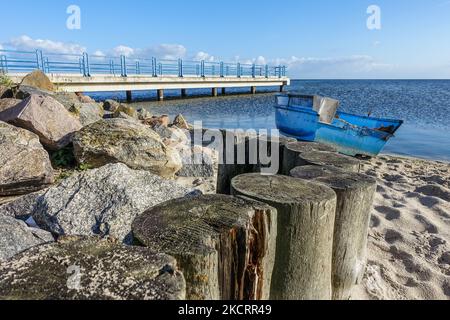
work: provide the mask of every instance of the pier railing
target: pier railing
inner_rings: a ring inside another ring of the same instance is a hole
[[[65,54],[45,53],[41,50],[31,51],[0,50],[0,73],[21,73],[30,72],[37,69],[49,74],[78,74],[88,77],[95,75],[110,75],[126,77],[130,75],[145,75],[155,77],[230,77],[279,78],[286,77],[286,66],[277,66],[203,61],[193,61],[180,59],[176,60],[169,60],[152,58],[130,58],[123,55],[119,57],[92,55],[86,53],[78,54]]]

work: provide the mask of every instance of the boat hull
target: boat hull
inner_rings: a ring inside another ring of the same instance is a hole
[[[336,117],[330,125],[319,121],[319,115],[313,110],[299,106],[276,106],[276,124],[278,129],[284,134],[303,141],[314,141],[328,144],[333,146],[341,153],[352,156],[360,155],[377,156],[383,149],[388,141],[403,123],[401,120],[394,120],[359,116],[341,112],[336,113]]]

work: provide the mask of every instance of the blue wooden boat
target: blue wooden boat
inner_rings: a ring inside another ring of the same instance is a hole
[[[277,128],[284,134],[304,141],[314,141],[329,144],[337,148],[340,153],[352,156],[362,155],[375,156],[380,153],[388,141],[403,124],[403,120],[396,120],[368,117],[370,116],[360,116],[338,111],[339,105],[339,101],[324,97],[296,94],[277,94],[276,119]]]

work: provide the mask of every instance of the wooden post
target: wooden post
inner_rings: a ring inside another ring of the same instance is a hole
[[[216,88],[212,88],[212,95],[213,97],[217,97],[218,95],[218,89]]]
[[[336,167],[330,166],[319,166],[309,165],[307,166],[300,166],[295,168],[291,170],[289,175],[292,177],[301,179],[310,180],[321,177],[335,176],[337,175],[346,173],[346,171],[342,169]]]
[[[311,151],[309,152],[305,152],[299,155],[299,166],[308,165],[328,166],[332,166],[340,168],[345,170],[349,172],[354,172],[358,173],[360,170],[360,161],[354,158],[342,155],[336,153],[328,152]]]
[[[251,94],[256,94],[256,86],[252,86],[251,89]]]
[[[132,91],[126,91],[126,98],[127,102],[132,102]]]
[[[181,89],[181,97],[183,97],[183,98],[187,96],[186,89]]]
[[[296,139],[282,136],[277,138],[278,142],[273,145],[278,148],[278,158],[274,159],[278,161],[278,174],[282,174],[283,162],[284,150],[288,144],[296,141]],[[264,136],[260,136],[257,138],[258,150],[260,156],[262,152],[272,158],[272,154],[274,158],[275,158],[274,152],[272,150],[272,144],[274,137]],[[274,165],[273,163],[268,164],[265,165],[261,163],[261,159],[258,159],[258,164],[254,165],[254,168],[252,172],[256,173],[260,173],[263,168]],[[260,150],[264,144],[260,142],[262,142],[263,141],[267,147],[267,150]]]
[[[275,256],[277,215],[275,209],[265,204],[248,199],[223,195],[207,195],[198,197],[173,200],[152,208],[134,220],[132,227],[133,235],[140,243],[148,247],[153,251],[166,253],[176,258],[178,266],[186,280],[186,299],[191,300],[264,300],[269,299],[271,278]]]
[[[283,162],[282,166],[283,168],[282,173],[285,175],[289,175],[290,170],[302,164],[302,162],[299,157],[303,153],[313,151],[317,151],[336,152],[335,148],[331,146],[319,143],[311,142],[304,142],[296,141],[286,145],[284,149]]]
[[[163,89],[158,89],[157,92],[157,100],[159,101],[163,101],[164,99],[164,93]]]
[[[333,233],[336,205],[336,194],[329,187],[319,184],[281,175],[269,176],[258,174],[245,174],[234,178],[232,182],[232,194],[241,195],[269,204],[278,210],[278,228],[277,245],[274,269],[272,277],[271,299],[278,300],[330,300],[332,295],[331,284]]]
[[[293,174],[307,180],[310,175],[312,181],[321,183],[333,189],[337,195],[337,204],[336,217],[334,229],[333,252],[333,269],[332,273],[333,295],[333,300],[348,300],[351,295],[351,290],[353,286],[359,282],[364,274],[366,263],[366,254],[368,233],[371,211],[376,190],[376,179],[362,174],[354,173],[333,173],[334,168],[330,167],[298,167]]]

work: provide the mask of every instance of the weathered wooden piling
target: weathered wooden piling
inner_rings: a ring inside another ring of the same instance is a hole
[[[354,158],[336,153],[329,152],[313,151],[305,152],[299,155],[299,166],[311,165],[324,166],[332,166],[340,168],[345,170],[349,172],[354,172],[358,173],[360,170],[360,161]]]
[[[283,175],[289,175],[290,171],[294,168],[300,165],[303,163],[299,158],[300,155],[307,152],[315,151],[332,152],[336,152],[336,149],[333,147],[325,144],[313,142],[308,142],[294,141],[286,145],[284,149],[282,171]]]
[[[347,172],[343,169],[331,166],[321,166],[309,165],[307,166],[303,166],[297,167],[291,170],[289,175],[292,177],[301,179],[310,180],[317,178],[332,176],[336,176],[337,175],[346,173]]]
[[[276,208],[278,212],[278,231],[275,262],[272,278],[271,299],[278,300],[330,300],[332,295],[331,280],[333,233],[336,204],[336,195],[331,188],[317,183],[280,175],[272,176],[263,175],[254,173],[237,176],[232,181],[232,193],[236,195],[243,195],[266,203]]]
[[[227,133],[234,138],[234,143],[228,145],[224,142],[223,153],[225,156],[230,147],[234,150],[234,159],[227,159],[233,161],[221,161],[218,174],[218,184],[217,188],[219,194],[230,194],[231,190],[230,188],[231,180],[236,176],[247,173],[259,173],[267,171],[273,174],[281,173],[282,169],[283,157],[284,149],[287,144],[297,140],[283,136],[279,137],[273,137],[265,135],[248,135],[223,131],[223,137],[225,142]]]
[[[291,171],[292,176],[310,179],[315,182],[321,183],[333,189],[337,195],[336,219],[334,229],[333,252],[333,270],[332,274],[333,292],[333,299],[338,300],[346,300],[350,298],[351,290],[354,285],[361,280],[365,270],[367,241],[371,210],[376,189],[376,179],[362,174],[343,172],[339,173],[334,167],[307,166],[305,167],[299,167]]]
[[[271,278],[275,255],[277,214],[275,209],[263,203],[248,199],[223,195],[206,195],[193,198],[173,200],[151,209],[137,218],[132,225],[133,235],[137,241],[153,250],[169,254],[177,259],[178,265],[186,280],[186,295],[188,300],[263,300],[269,298]]]

